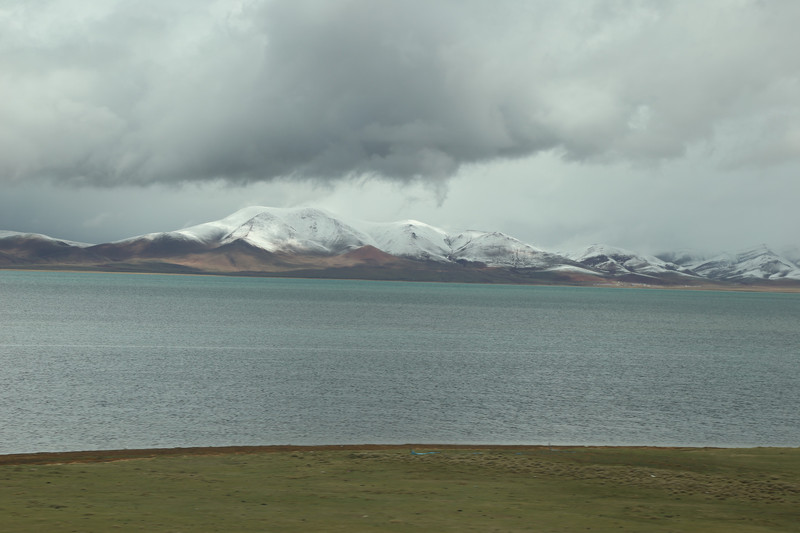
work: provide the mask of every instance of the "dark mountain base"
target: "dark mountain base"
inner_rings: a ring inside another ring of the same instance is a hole
[[[96,264],[24,264],[20,262],[0,264],[0,269],[58,271],[210,275],[321,279],[338,279],[390,281],[544,285],[553,285],[599,287],[636,287],[789,292],[800,292],[800,283],[787,280],[743,283],[687,279],[679,276],[667,279],[635,275],[615,277],[593,276],[568,272],[541,271],[525,269],[509,269],[480,266],[448,265],[421,263],[413,268],[408,267],[359,265],[342,267],[314,268],[287,268],[275,270],[244,270],[238,271],[207,269],[164,261],[141,261],[137,262],[115,262]]]

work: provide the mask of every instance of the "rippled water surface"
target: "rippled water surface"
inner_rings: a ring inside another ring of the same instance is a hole
[[[0,271],[0,453],[66,450],[224,445],[382,443],[519,443],[747,446],[800,446],[800,294],[546,287],[184,276]]]

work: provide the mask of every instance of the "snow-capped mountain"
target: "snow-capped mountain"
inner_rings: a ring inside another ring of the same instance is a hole
[[[83,243],[58,239],[36,233],[26,233],[10,231],[0,231],[0,265],[13,266],[23,266],[35,263],[45,265],[79,262],[94,257],[87,251],[91,245]]]
[[[448,262],[451,251],[448,234],[440,229],[415,220],[407,220],[391,223],[358,223],[363,230],[370,235],[371,243],[377,248],[387,253],[400,257],[441,262]]]
[[[4,239],[8,241],[13,240],[33,240],[56,245],[61,245],[79,247],[83,248],[92,246],[92,244],[85,243],[67,240],[58,239],[45,235],[37,233],[28,233],[4,230],[0,230],[0,239]]]
[[[564,258],[555,254],[549,253],[499,232],[493,232],[467,231],[449,239],[448,243],[451,247],[450,258],[456,260],[483,263],[489,265],[516,268],[538,268],[543,269],[563,263]]]
[[[707,257],[696,252],[680,251],[651,256],[598,243],[578,251],[559,253],[544,250],[503,233],[471,230],[450,232],[416,220],[382,223],[348,220],[316,208],[275,208],[246,207],[222,219],[171,231],[152,233],[110,243],[94,245],[61,240],[37,234],[0,231],[0,265],[148,271],[242,273],[266,275],[296,275],[390,279],[538,283],[603,283],[608,281],[652,284],[753,283],[781,281],[800,284],[800,247],[778,254],[763,246],[737,253]]]
[[[688,265],[704,261],[708,259],[708,254],[696,250],[684,249],[664,252],[656,254],[657,258],[666,262],[671,263],[688,268]]]
[[[779,254],[783,257],[787,259],[800,269],[800,247],[792,247],[790,248],[786,248]]]
[[[526,243],[499,232],[466,231],[452,234],[419,221],[408,220],[400,222],[380,224],[363,223],[359,226],[371,235],[377,248],[399,257],[448,263],[453,262],[463,262],[482,263],[490,266],[518,268],[543,268],[553,264],[552,255]]]
[[[373,243],[370,237],[324,211],[310,208],[292,209],[253,207],[247,207],[219,221],[202,224],[174,232],[210,244],[216,242],[223,244],[241,240],[255,247],[269,251],[300,252],[330,254],[337,254]]]
[[[323,210],[311,208],[292,209],[259,207],[247,207],[223,219],[175,231],[149,234],[119,242],[131,243],[143,240],[155,241],[192,242],[207,246],[219,246],[241,240],[254,247],[270,252],[299,253],[316,253],[326,255],[336,255],[368,245],[394,256],[408,259],[446,263],[465,261],[501,267],[526,268],[544,268],[562,262],[563,258],[544,251],[499,232],[466,231],[451,235],[444,230],[415,220],[409,220],[387,223],[376,223],[357,221],[346,222]]]
[[[726,253],[718,255],[710,259],[694,259],[683,265],[702,276],[711,279],[731,281],[766,280],[779,280],[783,279],[800,280],[800,267],[790,259],[777,254],[764,245],[736,253]]]
[[[666,274],[676,274],[693,277],[697,277],[694,272],[678,264],[660,259],[654,256],[639,254],[635,252],[605,245],[595,244],[577,252],[566,253],[565,256],[584,266],[596,269],[613,275],[636,274],[650,276],[658,276]]]

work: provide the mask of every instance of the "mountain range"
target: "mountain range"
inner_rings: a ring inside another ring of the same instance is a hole
[[[173,231],[157,232],[108,243],[90,244],[58,239],[40,234],[0,231],[0,268],[76,269],[122,271],[203,273],[247,275],[445,281],[597,285],[632,284],[667,286],[747,286],[800,287],[800,249],[777,252],[763,245],[736,253],[709,256],[687,252],[669,252],[653,256],[604,245],[593,245],[581,250],[566,252],[547,251],[500,232],[473,231],[449,232],[415,220],[381,223],[346,220],[320,209],[247,207],[223,219]]]

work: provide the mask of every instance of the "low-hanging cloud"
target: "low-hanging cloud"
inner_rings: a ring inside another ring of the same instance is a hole
[[[242,183],[278,178],[325,179],[371,175],[400,180],[422,179],[440,183],[466,164],[528,155],[555,149],[574,161],[658,161],[682,156],[690,146],[704,146],[731,164],[769,165],[800,157],[800,57],[795,24],[800,18],[800,2],[775,0],[771,2],[660,2],[374,1],[370,0],[221,2],[195,1],[17,3],[0,11],[0,179],[13,182],[41,178],[97,185],[173,183],[219,179]]]

